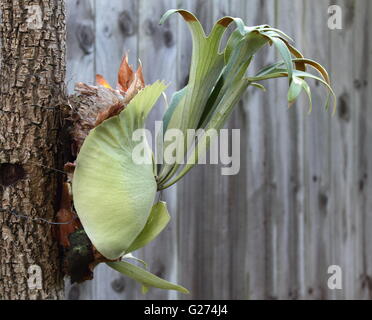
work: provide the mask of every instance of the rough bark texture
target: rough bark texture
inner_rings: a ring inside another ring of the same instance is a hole
[[[10,209],[32,218],[42,218],[51,221],[55,220],[59,174],[47,168],[59,168],[62,160],[58,152],[61,127],[60,112],[65,100],[65,22],[64,1],[56,0],[0,0],[1,21],[0,28],[1,44],[0,113],[0,290],[0,299],[56,299],[63,298],[63,281],[57,244],[52,234],[52,226],[44,222],[21,218],[11,214]],[[35,274],[33,265],[40,266],[42,274],[42,289],[33,282]]]

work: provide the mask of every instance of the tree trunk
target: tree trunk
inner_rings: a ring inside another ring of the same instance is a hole
[[[50,170],[61,165],[58,142],[61,131],[60,112],[65,100],[65,20],[64,1],[56,0],[1,0],[1,12],[0,35],[1,39],[0,90],[0,258],[0,299],[63,299],[63,280],[57,244],[52,234],[52,225],[38,218],[54,221],[57,207],[58,182],[61,178],[58,173]]]

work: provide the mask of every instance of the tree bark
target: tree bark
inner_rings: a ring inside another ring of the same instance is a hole
[[[65,102],[65,21],[64,0],[1,0],[0,9],[1,13],[0,32],[1,41],[0,82],[0,250],[0,299],[63,299],[63,277],[57,244],[52,234],[52,226],[39,218],[54,222],[57,203],[59,174],[47,168],[60,168],[61,162],[58,143],[61,131],[61,109]],[[19,214],[29,217],[20,217]]]

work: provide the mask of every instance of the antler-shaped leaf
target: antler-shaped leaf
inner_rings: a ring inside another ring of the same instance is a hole
[[[214,87],[219,78],[224,65],[224,57],[219,51],[221,39],[227,28],[230,23],[235,22],[239,30],[243,33],[244,25],[241,19],[226,17],[219,20],[214,26],[209,36],[206,36],[204,31],[200,23],[194,15],[184,10],[169,10],[162,18],[160,23],[162,23],[171,15],[175,13],[179,13],[187,23],[192,35],[193,49],[189,80],[187,86],[182,90],[174,95],[169,108],[164,116],[165,122],[164,130],[178,128],[184,135],[187,129],[197,129],[199,123],[202,116],[211,91]],[[166,177],[174,173],[178,169],[178,164],[172,165],[164,165],[159,176],[159,182],[167,181]],[[165,141],[165,148],[169,144]],[[187,150],[187,146],[183,149]]]
[[[169,108],[164,116],[164,130],[175,128],[180,128],[184,137],[186,129],[214,129],[218,130],[223,127],[235,106],[249,85],[256,87],[263,88],[258,82],[263,80],[280,77],[287,77],[289,82],[288,102],[292,103],[297,99],[301,91],[305,90],[309,97],[311,111],[311,93],[310,88],[304,79],[313,78],[325,84],[331,94],[335,95],[330,86],[328,74],[322,66],[314,61],[304,58],[302,54],[289,43],[291,39],[283,32],[267,25],[252,27],[245,26],[240,19],[226,17],[219,20],[214,26],[210,35],[206,37],[199,21],[190,13],[184,10],[170,10],[162,18],[161,23],[175,12],[180,13],[190,28],[193,39],[193,50],[190,71],[190,80],[187,86],[173,96]],[[200,154],[209,148],[211,140],[209,134],[203,134],[196,145],[191,143],[184,144],[183,153],[178,159],[186,157],[186,164],[181,168],[180,163],[166,164],[162,166],[157,179],[159,189],[165,189],[178,181],[196,164]],[[283,60],[276,64],[266,67],[255,76],[247,78],[245,74],[254,56],[266,44],[274,44]],[[219,51],[221,38],[229,24],[234,21],[237,26],[236,30],[231,34],[223,51]],[[320,72],[322,79],[306,72],[306,65],[310,65]],[[166,140],[163,146],[167,147]]]

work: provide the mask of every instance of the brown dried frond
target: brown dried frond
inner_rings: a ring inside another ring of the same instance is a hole
[[[57,238],[60,245],[67,249],[70,246],[69,237],[70,234],[81,228],[81,224],[75,213],[73,212],[72,207],[72,197],[69,184],[65,182],[63,185],[61,201],[60,202],[60,207],[56,217],[58,223],[67,223],[65,224],[60,224],[57,229]]]

